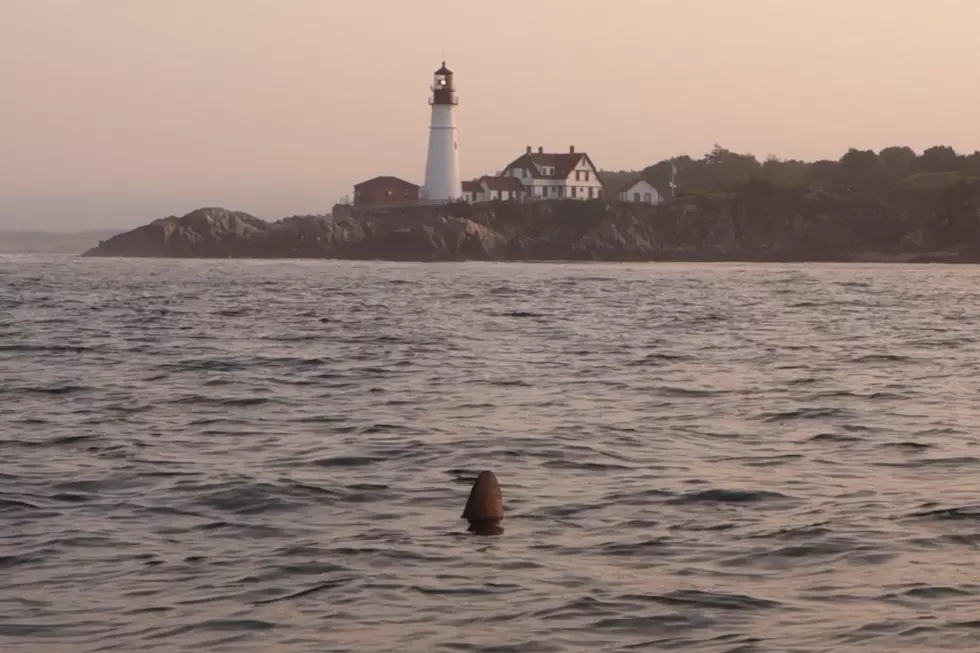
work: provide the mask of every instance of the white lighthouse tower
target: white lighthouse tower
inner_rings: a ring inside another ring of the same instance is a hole
[[[457,132],[455,117],[455,108],[458,104],[452,73],[443,62],[441,68],[435,72],[430,101],[431,109],[430,131],[424,183],[421,192],[421,199],[425,202],[447,202],[462,198],[462,189],[459,171]]]

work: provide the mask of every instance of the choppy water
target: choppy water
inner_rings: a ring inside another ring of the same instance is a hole
[[[0,651],[163,651],[390,652],[691,650],[721,652],[977,650],[980,637],[980,485],[978,335],[980,269],[974,267],[691,265],[426,265],[330,262],[159,261],[5,257],[0,269]],[[470,537],[459,518],[473,477],[484,468],[497,471],[508,512],[502,537]]]

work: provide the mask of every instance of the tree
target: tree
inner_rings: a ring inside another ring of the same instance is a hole
[[[836,190],[854,192],[880,190],[889,185],[891,180],[882,162],[873,150],[859,150],[852,148],[841,157],[834,178],[834,186]]]
[[[942,187],[960,183],[964,177],[980,177],[980,151],[961,157],[949,146],[936,146],[926,149],[920,157],[908,146],[889,146],[877,153],[872,150],[849,149],[839,160],[821,160],[810,162],[795,160],[782,160],[771,155],[761,164],[754,155],[735,152],[717,144],[698,160],[685,155],[673,157],[646,167],[640,172],[603,173],[607,182],[613,177],[632,180],[642,177],[667,195],[674,166],[677,171],[677,192],[700,193],[724,192],[754,180],[763,180],[780,187],[813,187],[835,192],[864,193],[878,193],[897,188]]]
[[[701,159],[684,161],[680,158],[673,159],[678,169],[678,185],[685,190],[704,192],[715,192],[728,191],[737,185],[762,177],[762,166],[754,156],[734,152],[716,144],[713,149]]]
[[[967,156],[962,157],[962,171],[969,176],[980,177],[980,151],[975,151],[975,152]]]
[[[769,156],[762,165],[762,178],[776,186],[789,188],[806,186],[812,183],[810,164],[796,160],[782,160],[774,156]]]
[[[960,166],[960,158],[952,147],[946,146],[934,146],[925,150],[922,155],[918,158],[916,166],[916,172],[925,173],[930,173],[953,172],[958,171]]]
[[[915,164],[917,156],[914,150],[907,146],[891,146],[881,150],[878,156],[886,171],[897,178],[902,178],[906,177],[913,172],[913,167]]]

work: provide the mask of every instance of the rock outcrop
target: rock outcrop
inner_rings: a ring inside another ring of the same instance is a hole
[[[215,208],[200,209],[182,217],[167,217],[101,242],[86,256],[169,257],[247,257],[376,259],[408,261],[504,260],[701,261],[925,261],[980,262],[980,186],[966,185],[939,189],[903,191],[872,198],[839,197],[803,188],[781,189],[759,181],[725,194],[681,196],[665,205],[649,206],[622,202],[559,200],[523,203],[497,202],[475,205],[415,206],[364,211],[339,204],[330,216],[296,216],[270,223],[244,213]]]

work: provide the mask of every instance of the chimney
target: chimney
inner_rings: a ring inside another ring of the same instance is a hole
[[[570,148],[569,152],[572,154],[576,153],[575,152],[575,148],[574,145],[571,145]]]
[[[526,149],[526,153],[529,154],[533,153],[532,152],[532,148],[529,144]]]
[[[538,151],[539,154],[543,154],[543,146],[539,146]]]

